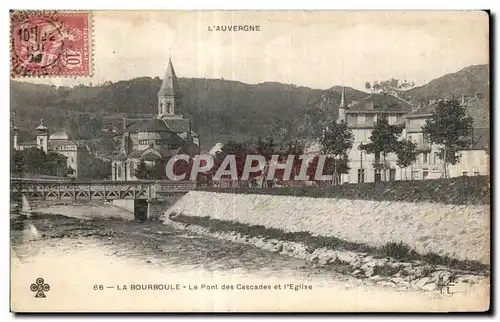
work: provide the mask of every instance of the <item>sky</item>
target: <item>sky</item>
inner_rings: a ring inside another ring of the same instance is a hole
[[[469,11],[385,11],[151,11],[93,11],[94,73],[93,77],[26,79],[31,82],[69,86],[80,84],[101,84],[106,81],[117,81],[146,76],[163,78],[170,55],[178,77],[212,78],[241,81],[247,83],[278,82],[321,89],[326,89],[336,85],[344,85],[364,90],[365,81],[382,80],[392,77],[422,85],[445,74],[455,72],[467,66],[489,63],[489,19],[486,13]],[[259,26],[259,31],[241,31],[235,32],[209,31],[209,26],[246,25]]]

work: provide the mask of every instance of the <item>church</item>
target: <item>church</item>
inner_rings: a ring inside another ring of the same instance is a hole
[[[182,105],[177,79],[171,59],[169,59],[167,69],[160,88],[157,94],[157,116],[150,118],[124,119],[120,151],[119,155],[112,160],[112,181],[123,181],[145,179],[137,176],[137,169],[145,164],[147,168],[153,174],[151,179],[159,179],[166,178],[165,169],[168,160],[173,156],[180,154],[194,155],[199,153],[200,144],[198,135],[192,130],[190,119],[184,117],[178,113]]]

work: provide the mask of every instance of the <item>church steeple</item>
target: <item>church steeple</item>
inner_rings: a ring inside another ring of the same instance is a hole
[[[339,108],[341,108],[345,109],[346,105],[345,107],[345,88],[343,85],[341,95],[340,105],[339,103]]]
[[[345,112],[346,108],[345,97],[345,88],[346,87],[342,86],[341,96],[338,110],[338,114],[337,123],[339,123],[342,121],[346,121],[346,117]]]
[[[177,78],[173,66],[171,59],[169,58],[168,66],[166,71],[160,88],[157,94],[158,98],[158,118],[161,118],[175,115],[175,110],[178,101],[177,84]]]

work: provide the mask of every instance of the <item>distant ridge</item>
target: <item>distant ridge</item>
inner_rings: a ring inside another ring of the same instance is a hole
[[[194,129],[200,134],[202,149],[209,149],[217,142],[224,142],[258,136],[275,135],[284,140],[317,136],[324,122],[336,117],[340,100],[341,86],[336,85],[326,90],[322,90],[274,82],[251,84],[220,79],[179,78],[179,84],[183,106],[179,112],[192,119]],[[118,129],[122,129],[122,118],[156,114],[156,94],[161,83],[159,78],[143,77],[95,86],[60,87],[11,81],[11,110],[15,112],[15,123],[21,130],[32,133],[42,117],[53,133],[64,128],[78,134],[81,139],[99,139],[104,125],[110,124]],[[478,92],[489,96],[489,65],[473,65],[435,79],[425,85],[400,93],[401,97],[407,100],[450,97],[458,97],[462,95],[472,96]],[[360,100],[367,96],[366,92],[346,87],[346,101]],[[89,123],[89,116],[96,119]]]

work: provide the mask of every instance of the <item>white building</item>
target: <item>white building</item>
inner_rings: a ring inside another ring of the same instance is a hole
[[[467,100],[462,97],[462,105],[465,106],[474,120],[473,127],[473,131],[470,145],[467,149],[463,149],[459,152],[460,156],[459,162],[454,165],[447,164],[447,177],[485,175],[489,174],[489,157],[487,153],[489,142],[489,130],[488,123],[484,121],[484,117],[475,113],[482,109],[478,106],[489,103],[479,95],[471,99]],[[413,165],[409,168],[405,169],[407,177],[416,180],[435,179],[444,176],[444,166],[443,162],[439,157],[440,147],[425,140],[423,136],[422,128],[427,120],[432,114],[437,106],[436,102],[432,101],[430,103],[420,107],[409,114],[405,115],[406,123],[406,138],[416,144],[418,149],[422,151]]]
[[[72,139],[65,130],[51,134],[48,127],[44,124],[42,119],[36,130],[36,140],[28,141],[23,141],[19,140],[19,129],[13,125],[13,148],[16,150],[26,150],[32,148],[37,148],[47,153],[52,153],[52,155],[58,155],[66,160],[67,167],[73,170],[73,173],[69,177],[79,178],[89,176],[91,170],[89,167],[92,157],[89,148],[85,143]]]
[[[424,105],[411,103],[393,94],[371,94],[359,102],[352,102],[348,107],[346,103],[345,91],[343,89],[339,108],[338,121],[345,120],[355,136],[353,147],[348,153],[350,171],[342,176],[342,182],[356,183],[363,182],[406,180],[412,179],[417,180],[440,178],[444,173],[443,161],[438,157],[439,147],[425,140],[423,136],[422,127],[430,116],[436,105],[434,100]],[[489,157],[486,152],[489,145],[489,137],[488,116],[480,115],[479,111],[485,111],[479,105],[489,103],[479,95],[469,100],[463,99],[462,103],[474,119],[474,129],[470,147],[459,152],[461,157],[457,165],[448,165],[447,177],[455,177],[465,175],[484,175],[489,174]],[[382,164],[384,160],[383,156],[370,155],[359,149],[359,145],[370,143],[369,139],[377,121],[382,115],[386,116],[390,125],[399,124],[404,124],[405,128],[400,138],[405,137],[415,143],[421,152],[413,165],[405,169],[401,169],[397,164],[397,155],[389,152],[385,159],[385,174],[374,164]]]

